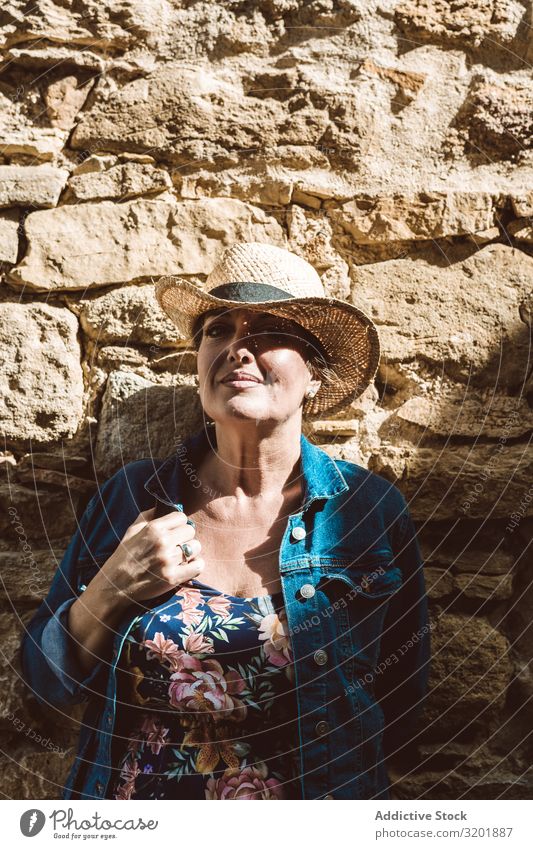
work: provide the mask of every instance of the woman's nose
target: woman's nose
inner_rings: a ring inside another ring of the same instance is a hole
[[[242,359],[243,356],[254,356],[257,349],[256,341],[253,335],[241,332],[238,336],[237,334],[228,347],[228,356],[234,356]]]

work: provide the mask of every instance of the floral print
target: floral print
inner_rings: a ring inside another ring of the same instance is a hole
[[[203,634],[189,634],[184,641],[184,648],[187,653],[211,653],[215,651],[213,640]]]
[[[279,781],[272,778],[266,779],[267,769],[264,763],[256,767],[248,767],[242,770],[234,769],[227,769],[218,781],[211,777],[207,783],[206,798],[211,799],[276,799],[281,797]]]
[[[212,714],[215,721],[231,718],[234,712],[239,712],[238,720],[242,720],[246,717],[247,707],[235,696],[245,688],[245,683],[233,669],[225,677],[223,667],[214,659],[201,661],[185,652],[181,652],[181,660],[182,668],[170,676],[172,682],[169,688],[170,704],[180,711]]]
[[[292,682],[292,649],[288,635],[287,617],[284,609],[279,615],[275,613],[266,616],[262,619],[259,630],[261,639],[265,641],[263,648],[270,662],[276,666],[280,667],[285,666],[288,677]]]
[[[169,731],[169,728],[163,728],[161,724],[152,716],[150,717],[146,717],[141,730],[146,735],[145,738],[147,743],[154,754],[158,754],[159,753]]]
[[[178,646],[170,639],[166,639],[162,632],[156,632],[154,640],[145,640],[144,643],[148,659],[155,658],[162,662],[168,661],[172,664],[177,664],[177,656],[179,652]],[[173,667],[178,668],[177,665]]]
[[[117,799],[275,799],[298,798],[298,738],[292,650],[281,594],[243,599],[226,594],[193,579],[165,603],[146,612],[127,637],[118,668],[117,722],[113,739],[113,778],[109,783],[107,797]]]

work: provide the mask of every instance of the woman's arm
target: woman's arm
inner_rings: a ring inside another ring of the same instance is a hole
[[[154,599],[175,589],[176,585],[197,576],[203,566],[202,558],[194,556],[188,561],[183,561],[183,553],[179,545],[187,542],[194,552],[199,552],[201,545],[195,537],[195,527],[187,523],[187,515],[182,511],[170,511],[155,519],[156,506],[139,514],[127,530],[113,553],[100,568],[83,593],[69,609],[68,626],[80,667],[88,674],[97,662],[104,660],[109,663],[109,650],[119,625],[127,613],[147,610],[144,601],[148,601],[150,606]]]
[[[128,610],[133,608],[131,602],[114,593],[109,583],[103,586],[97,574],[80,597],[69,607],[67,618],[67,628],[70,634],[72,647],[76,655],[79,667],[87,677],[100,662],[110,662],[110,649],[119,625]]]
[[[89,502],[82,516],[59,565],[47,595],[26,627],[21,644],[21,666],[23,679],[36,698],[43,703],[62,709],[83,701],[97,686],[97,680],[103,672],[103,663],[96,664],[89,675],[85,674],[84,668],[79,664],[74,642],[69,634],[68,623],[69,610],[76,600],[76,565],[86,540],[90,535],[90,528],[100,495],[96,493]],[[103,494],[107,481],[100,490]]]
[[[195,530],[183,512],[173,511],[154,519],[155,506],[140,513],[126,529],[113,552],[99,569],[82,594],[78,598],[77,565],[80,555],[98,551],[103,542],[99,522],[103,517],[108,520],[107,498],[123,499],[124,476],[118,473],[105,483],[90,501],[57,571],[48,594],[27,627],[21,646],[23,678],[39,700],[58,707],[65,707],[86,699],[93,693],[100,692],[108,671],[110,650],[117,627],[129,610],[174,589],[180,584],[200,574],[204,562],[198,555],[201,545],[195,538]],[[180,545],[189,542],[194,555],[185,563]]]

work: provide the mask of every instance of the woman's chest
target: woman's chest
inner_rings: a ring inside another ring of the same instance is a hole
[[[264,522],[253,521],[248,524],[227,522],[223,523],[214,523],[201,516],[189,515],[197,524],[196,537],[202,545],[200,555],[205,561],[204,569],[199,577],[205,583],[218,588],[222,591],[237,597],[252,597],[280,592],[281,588],[279,569],[279,551],[287,522]]]
[[[196,712],[208,712],[211,719],[220,719],[213,715],[215,693],[224,698],[226,693],[247,693],[245,701],[258,707],[262,702],[259,691],[266,687],[273,694],[281,695],[292,681],[292,652],[281,594],[251,598],[240,598],[224,594],[200,581],[192,580],[169,600],[146,612],[129,634],[121,660],[122,694],[128,704],[181,711],[195,708]]]

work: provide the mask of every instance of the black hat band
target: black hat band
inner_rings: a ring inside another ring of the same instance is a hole
[[[294,299],[294,296],[284,290],[269,284],[253,282],[232,282],[217,286],[209,291],[208,294],[224,299],[235,301],[250,302],[256,302],[286,300]]]

